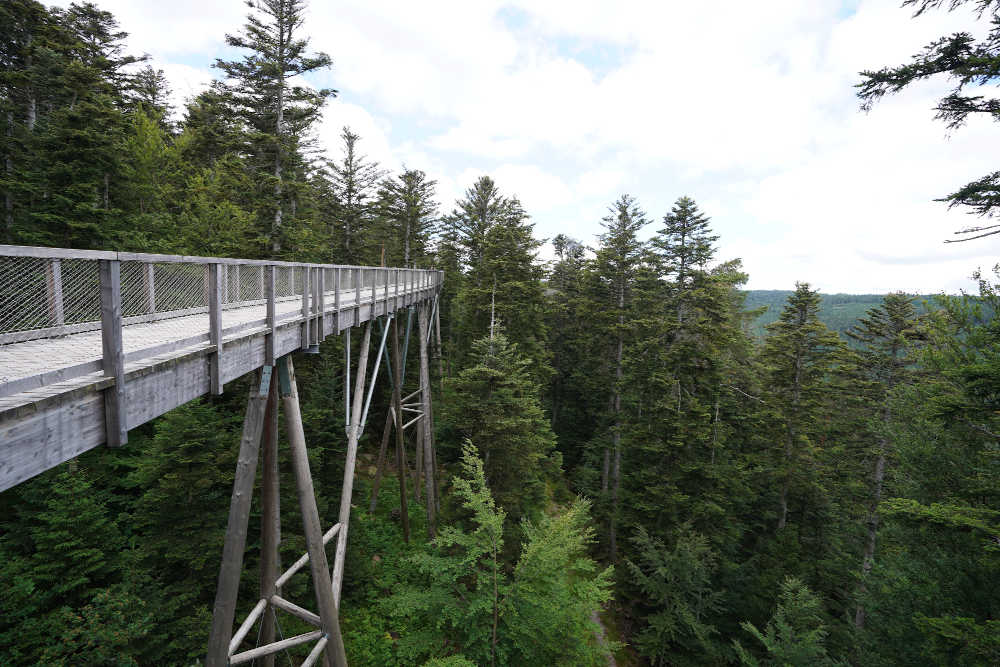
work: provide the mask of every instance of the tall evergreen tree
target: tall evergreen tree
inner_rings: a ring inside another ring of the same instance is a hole
[[[215,66],[226,74],[228,82],[221,85],[234,111],[246,122],[249,131],[246,148],[259,179],[258,187],[263,210],[260,233],[263,244],[261,252],[274,256],[282,254],[288,235],[286,209],[292,217],[297,204],[296,195],[297,186],[306,180],[306,167],[302,153],[308,132],[318,119],[325,100],[337,93],[331,89],[315,89],[290,83],[292,78],[330,67],[332,61],[326,53],[307,54],[308,40],[299,36],[306,3],[302,0],[252,0],[247,4],[252,8],[242,34],[226,36],[227,45],[249,51],[241,60],[216,60]]]
[[[649,222],[633,197],[626,194],[617,200],[601,224],[607,231],[600,236],[601,244],[596,253],[595,270],[607,292],[607,312],[613,317],[606,325],[613,361],[613,377],[608,378],[610,386],[610,425],[612,448],[604,447],[601,481],[602,493],[608,493],[610,480],[611,504],[608,528],[609,554],[613,562],[617,557],[617,529],[621,484],[622,393],[624,380],[625,342],[632,324],[632,294],[644,254],[644,247],[637,234]],[[613,458],[611,468],[609,476],[609,461]]]
[[[329,163],[331,189],[333,197],[332,221],[336,224],[331,234],[340,239],[333,242],[340,245],[341,261],[348,263],[379,262],[372,248],[365,248],[374,217],[378,183],[385,176],[377,163],[370,160],[357,149],[361,137],[345,126],[341,134],[343,155],[339,163]]]
[[[397,176],[385,178],[380,185],[378,206],[389,257],[386,262],[390,265],[411,266],[415,263],[426,267],[429,256],[430,240],[436,224],[437,203],[434,198],[436,181],[428,179],[424,171],[409,169]]]

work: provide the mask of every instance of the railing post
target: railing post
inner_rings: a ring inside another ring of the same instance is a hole
[[[318,279],[315,285],[315,293],[316,297],[315,304],[315,309],[317,313],[316,337],[315,342],[317,345],[325,340],[325,322],[324,318],[325,314],[325,282],[326,268],[318,268]]]
[[[275,265],[267,265],[262,267],[262,278],[263,292],[266,303],[266,312],[268,332],[266,336],[265,351],[265,364],[268,366],[275,366],[276,328],[276,314],[275,293],[276,289],[275,278]]]
[[[342,328],[341,323],[341,315],[340,311],[341,307],[342,272],[342,269],[339,267],[335,269],[334,288],[335,334],[339,334]]]
[[[303,322],[301,328],[301,350],[309,351],[310,344],[310,305],[311,275],[312,271],[310,267],[304,266],[301,267],[302,275],[302,298],[301,305]]]
[[[377,298],[376,293],[377,283],[378,269],[372,269],[371,303],[369,316],[370,320],[374,320],[376,316],[376,302]]]
[[[154,265],[151,263],[146,263],[143,271],[146,299],[146,312],[151,315],[156,312],[156,298],[154,276],[155,276]]]
[[[122,320],[120,271],[121,265],[119,260],[100,260],[101,317],[102,333],[103,368],[105,377],[114,378],[114,385],[105,390],[104,395],[107,444],[111,447],[117,447],[127,443],[124,359],[122,337]]]
[[[362,282],[363,276],[363,270],[359,267],[353,268],[355,281],[355,301],[354,326],[360,326],[360,314]]]
[[[61,271],[61,261],[57,259],[48,260],[48,265],[46,271],[47,295],[50,320],[51,326],[61,326],[65,323]]]
[[[240,264],[235,264],[230,267],[234,274],[234,281],[235,297],[230,300],[234,304],[242,301],[242,293],[240,279]]]
[[[209,267],[210,274],[209,297],[209,310],[210,342],[212,353],[210,359],[211,393],[218,395],[223,393],[224,385],[222,378],[222,359],[223,351],[222,328],[222,306],[224,295],[223,278],[224,266],[218,263],[211,263]]]

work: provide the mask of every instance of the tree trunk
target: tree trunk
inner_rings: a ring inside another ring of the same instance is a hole
[[[795,376],[793,388],[793,396],[791,408],[791,414],[786,421],[786,443],[784,455],[784,470],[781,490],[777,531],[782,529],[787,525],[788,503],[788,493],[790,485],[791,470],[793,465],[795,433],[794,420],[801,397],[802,352],[797,349],[795,363]]]
[[[274,187],[275,211],[271,232],[271,253],[276,256],[281,250],[281,243],[280,236],[282,224],[282,175],[283,171],[282,154],[283,113],[285,80],[285,55],[287,34],[291,27],[286,25],[284,3],[279,3],[279,11],[276,20],[279,32],[277,57],[279,74],[278,79],[276,107]]]
[[[612,472],[612,505],[609,523],[609,536],[610,556],[612,563],[617,559],[616,527],[619,503],[621,455],[621,431],[622,427],[621,412],[621,386],[623,378],[623,351],[624,303],[624,282],[619,288],[619,297],[618,301],[619,311],[616,357],[616,365],[613,409],[615,422],[613,436],[614,461]]]
[[[13,195],[10,184],[5,188],[5,200],[4,204],[5,214],[5,241],[10,244],[13,240]],[[8,182],[13,182],[13,160],[12,156],[13,144],[13,129],[14,121],[12,112],[7,112],[7,126],[6,135],[8,138],[8,149],[5,159],[5,169]]]

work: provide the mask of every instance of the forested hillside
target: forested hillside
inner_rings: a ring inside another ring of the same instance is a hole
[[[711,213],[680,191],[669,210],[645,210],[641,193],[624,194],[593,215],[603,226],[598,238],[554,237],[555,261],[543,262],[531,215],[516,194],[486,174],[472,181],[457,201],[439,201],[434,175],[413,164],[398,173],[366,157],[364,138],[344,127],[342,157],[331,161],[313,137],[320,108],[336,92],[303,86],[299,74],[331,67],[331,56],[310,49],[302,0],[258,0],[245,26],[233,25],[215,85],[172,110],[162,71],[123,49],[126,26],[92,3],[50,9],[32,0],[0,2],[0,106],[4,243],[443,269],[440,358],[431,363],[441,503],[437,535],[429,537],[420,485],[408,485],[411,540],[403,541],[396,476],[388,474],[371,498],[381,428],[370,426],[361,442],[340,620],[351,665],[607,665],[610,652],[620,665],[1000,665],[1000,320],[1000,267],[980,275],[978,295],[934,297],[933,309],[899,293],[846,300],[819,294],[803,281],[782,292],[745,292],[747,274],[739,258],[720,256]],[[0,495],[0,663],[7,665],[192,665],[204,659],[249,377],[130,432],[127,447],[96,449]],[[320,516],[335,516],[344,466],[344,336],[330,336],[317,355],[297,355],[295,362]],[[282,561],[289,564],[305,550],[285,444],[281,446]],[[239,617],[256,601],[261,506],[254,496]],[[384,375],[376,385],[370,422],[380,424],[391,400]],[[284,591],[289,600],[314,599],[300,578]],[[283,637],[312,628],[282,616]]]
[[[831,329],[845,336],[845,340],[852,340],[845,333],[872,308],[881,304],[885,295],[875,294],[820,294],[819,319]],[[758,336],[765,335],[767,325],[777,321],[782,308],[793,292],[789,290],[746,290],[745,295],[745,307],[749,312],[766,309],[752,321],[752,332]],[[936,295],[912,295],[918,312],[923,313],[929,307],[933,307]]]

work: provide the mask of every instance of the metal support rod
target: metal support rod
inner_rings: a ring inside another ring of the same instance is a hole
[[[340,631],[338,614],[333,595],[327,558],[322,539],[322,535],[310,469],[294,374],[290,358],[286,355],[280,359],[277,367],[284,410],[292,464],[296,480],[301,512],[316,600],[324,634],[332,640],[332,651],[327,653],[326,663],[338,667],[346,667],[347,663],[343,641]]]
[[[379,368],[382,354],[385,348],[386,341],[386,337],[388,333],[388,326],[383,333],[379,352],[376,356],[376,365],[371,377],[368,394],[365,402],[360,424],[360,428],[358,437],[363,434],[366,423],[367,416],[370,405]],[[388,318],[395,320],[389,314]]]
[[[367,367],[372,326],[370,319],[363,335],[361,349],[359,353],[358,368],[352,411],[352,423],[348,437],[348,448],[345,463],[345,470],[338,521],[341,525],[335,557],[332,590],[334,604],[339,607],[346,552],[346,542],[348,534],[355,465],[362,422],[361,416],[365,377]],[[378,375],[372,374],[372,385]]]
[[[235,475],[223,552],[213,610],[213,617],[206,658],[206,667],[226,667],[243,560],[252,493],[271,377],[271,368],[265,366],[259,373],[253,385],[249,396]]]

